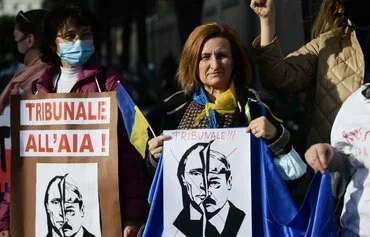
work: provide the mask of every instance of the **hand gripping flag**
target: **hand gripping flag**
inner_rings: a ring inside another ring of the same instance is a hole
[[[134,103],[130,96],[122,85],[119,83],[116,94],[117,103],[119,108],[121,112],[124,123],[129,140],[140,154],[141,154],[144,159],[145,153],[147,143],[149,138],[148,133],[149,124],[148,122],[140,110]]]
[[[304,200],[300,208],[297,208],[285,183],[279,174],[273,160],[273,158],[264,140],[251,136],[251,158],[252,198],[253,207],[252,212],[252,225],[253,236],[263,236],[270,237],[274,236],[289,237],[306,237],[317,236],[334,237],[338,236],[334,209],[332,201],[332,196],[330,176],[328,170],[322,176],[319,172],[314,176],[308,189]],[[261,102],[257,101],[260,106],[263,115],[266,115],[266,108]],[[249,108],[250,100],[247,105]]]

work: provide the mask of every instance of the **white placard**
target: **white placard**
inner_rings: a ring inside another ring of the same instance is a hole
[[[233,128],[231,129],[205,129],[164,131],[164,135],[171,135],[172,139],[164,143],[163,159],[164,171],[164,236],[213,236],[214,230],[223,236],[252,236],[251,214],[251,186],[250,163],[250,135],[245,128]]]
[[[98,193],[98,168],[97,163],[83,163],[65,164],[37,163],[36,184],[36,205],[35,236],[91,236],[100,237],[101,235]],[[52,231],[60,235],[50,235]]]

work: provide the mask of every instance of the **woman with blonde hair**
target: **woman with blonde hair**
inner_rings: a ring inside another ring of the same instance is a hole
[[[312,113],[306,113],[306,117],[313,116],[307,120],[306,126],[309,130],[306,147],[316,143],[329,143],[331,129],[337,114],[343,103],[348,97],[365,83],[370,81],[369,58],[369,35],[368,31],[370,20],[367,9],[364,5],[364,1],[358,0],[323,0],[312,31],[313,39],[296,51],[289,54],[285,57],[283,56],[275,30],[275,13],[273,0],[252,0],[250,6],[260,19],[261,35],[254,40],[253,45],[258,65],[260,69],[263,84],[266,88],[275,89],[287,92],[303,92],[313,95],[314,100],[308,101],[312,106]],[[337,201],[336,212],[338,220],[341,213],[343,195],[336,191],[338,187],[348,184],[343,182],[343,173],[337,172],[331,172],[331,179],[333,190],[333,195]]]
[[[275,10],[273,0],[252,0],[250,6],[259,17],[261,35],[254,40],[253,45],[263,84],[268,89],[274,89],[286,92],[304,92],[313,95],[314,100],[309,103],[313,105],[312,118],[308,125],[309,131],[306,146],[320,142],[329,142],[330,130],[336,115],[345,99],[369,79],[369,55],[368,28],[370,21],[364,2],[359,0],[323,0],[312,31],[313,39],[296,51],[291,53],[284,57],[280,47],[278,38],[275,31]]]

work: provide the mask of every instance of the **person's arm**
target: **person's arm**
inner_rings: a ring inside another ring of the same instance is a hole
[[[257,46],[260,41],[260,36],[254,40],[252,45],[264,88],[269,89],[278,89],[285,92],[305,92],[314,86],[314,82],[316,78],[318,60],[318,56],[320,48],[320,39],[314,39],[297,50],[284,57],[278,38],[276,36],[269,45],[262,47]]]
[[[260,19],[261,35],[256,38],[253,42],[252,45],[261,76],[263,86],[267,89],[278,89],[287,92],[305,92],[314,85],[313,81],[315,80],[316,76],[319,48],[320,50],[320,40],[315,39],[303,46],[301,48],[285,57],[281,49],[279,41],[275,34],[275,12],[273,0],[252,0],[251,5],[250,5],[254,12],[258,15]]]
[[[252,0],[250,6],[257,16],[259,16],[260,24],[260,30],[261,34],[260,39],[260,45],[261,47],[265,46],[269,44],[273,41],[274,38],[276,33],[275,26],[275,9],[273,0]]]

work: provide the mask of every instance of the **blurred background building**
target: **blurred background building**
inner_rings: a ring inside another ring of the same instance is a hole
[[[99,52],[102,63],[106,65],[111,65],[126,71],[134,71],[141,66],[158,69],[163,61],[171,56],[177,60],[181,51],[182,46],[188,35],[195,26],[205,22],[216,21],[227,23],[237,30],[248,51],[252,41],[257,36],[259,29],[258,20],[249,7],[250,1],[242,0],[103,0],[78,0],[74,1],[60,0],[0,0],[0,16],[9,15],[14,16],[21,10],[26,11],[31,9],[40,8],[50,9],[69,2],[77,2],[96,14],[100,28],[99,41]],[[309,40],[309,34],[316,8],[319,0],[276,0],[277,32],[282,42],[283,52],[290,52]]]
[[[15,15],[21,10],[25,11],[37,8],[51,9],[70,2],[76,2],[96,14],[97,22],[99,27],[95,40],[98,58],[103,65],[113,67],[125,76],[133,91],[134,100],[148,117],[155,123],[155,115],[151,115],[161,99],[174,92],[177,88],[175,77],[177,64],[182,47],[189,33],[199,24],[212,21],[218,21],[231,25],[238,33],[241,38],[250,57],[254,61],[251,43],[259,33],[259,21],[249,6],[251,0],[0,0],[0,26],[2,30],[0,34],[0,62],[10,58],[9,47],[13,40],[11,23]],[[283,53],[291,52],[310,40],[311,27],[321,0],[275,0],[277,24],[277,34],[280,39]],[[283,95],[264,91],[259,81],[258,71],[254,62],[256,88],[261,90],[263,95],[275,103],[278,111],[293,130],[297,130],[302,114],[300,95]],[[1,79],[0,83],[6,84],[6,80]],[[1,63],[0,76],[4,68]]]
[[[26,11],[37,8],[40,8],[43,0],[0,0],[0,16],[3,15],[15,15],[21,10]]]

